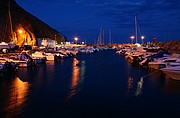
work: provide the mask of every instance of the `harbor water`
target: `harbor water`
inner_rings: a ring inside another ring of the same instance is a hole
[[[96,53],[80,55],[74,57],[63,59],[60,62],[48,61],[46,63],[34,68],[21,68],[15,73],[0,74],[0,117],[5,118],[11,118],[15,117],[20,118],[37,118],[35,117],[44,118],[97,118],[125,118],[129,117],[150,118],[180,118],[179,110],[180,102],[180,82],[169,78],[158,70],[147,69],[130,65],[124,57],[115,53],[115,50],[104,50]]]

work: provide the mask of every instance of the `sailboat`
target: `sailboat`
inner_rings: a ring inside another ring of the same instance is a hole
[[[136,43],[137,43],[138,38],[138,34],[136,33],[138,33],[137,20],[136,15],[135,17],[135,31],[136,37],[135,35]]]
[[[98,45],[103,45],[104,43],[104,31],[101,27],[100,30],[97,42]]]
[[[109,31],[109,42],[110,46],[112,43],[112,39],[111,32],[111,28]]]
[[[135,45],[140,45],[138,42],[138,30],[142,41],[141,45],[142,44],[143,46],[144,42],[144,35],[143,37],[140,30],[140,26],[139,28],[137,21],[137,17],[135,15],[135,38],[136,42]]]

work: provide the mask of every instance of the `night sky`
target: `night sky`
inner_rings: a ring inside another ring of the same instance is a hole
[[[161,41],[180,40],[180,0],[15,0],[19,5],[27,11],[35,16],[67,37],[69,41],[73,41],[74,36],[78,36],[81,41],[85,41],[86,38],[87,43],[94,43],[97,39],[99,34],[100,28],[104,28],[105,43],[109,43],[109,29],[111,30],[113,42],[116,43],[130,43],[130,36],[135,34],[134,17],[137,16],[137,20],[138,24],[141,34],[145,36],[145,42],[152,41],[154,34],[157,38],[157,41]],[[141,42],[140,36],[137,42]]]

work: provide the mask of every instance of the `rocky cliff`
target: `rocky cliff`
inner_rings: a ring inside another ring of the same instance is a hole
[[[36,17],[26,11],[21,7],[17,4],[15,0],[1,0],[0,3],[0,42],[3,41],[8,42],[12,41],[16,42],[17,45],[23,45],[25,42],[30,45],[36,45],[37,39],[38,38],[49,38],[53,40],[57,40],[58,44],[59,43],[62,41],[66,41],[66,37],[45,23],[40,20]]]
[[[180,40],[178,40],[174,41],[162,42],[158,43],[158,47],[159,46],[164,49],[170,51],[180,53]]]

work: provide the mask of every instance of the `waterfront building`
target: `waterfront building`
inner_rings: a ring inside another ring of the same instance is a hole
[[[37,44],[38,46],[42,46],[50,48],[52,48],[56,47],[57,41],[53,40],[49,38],[38,38],[37,41],[38,41]]]

